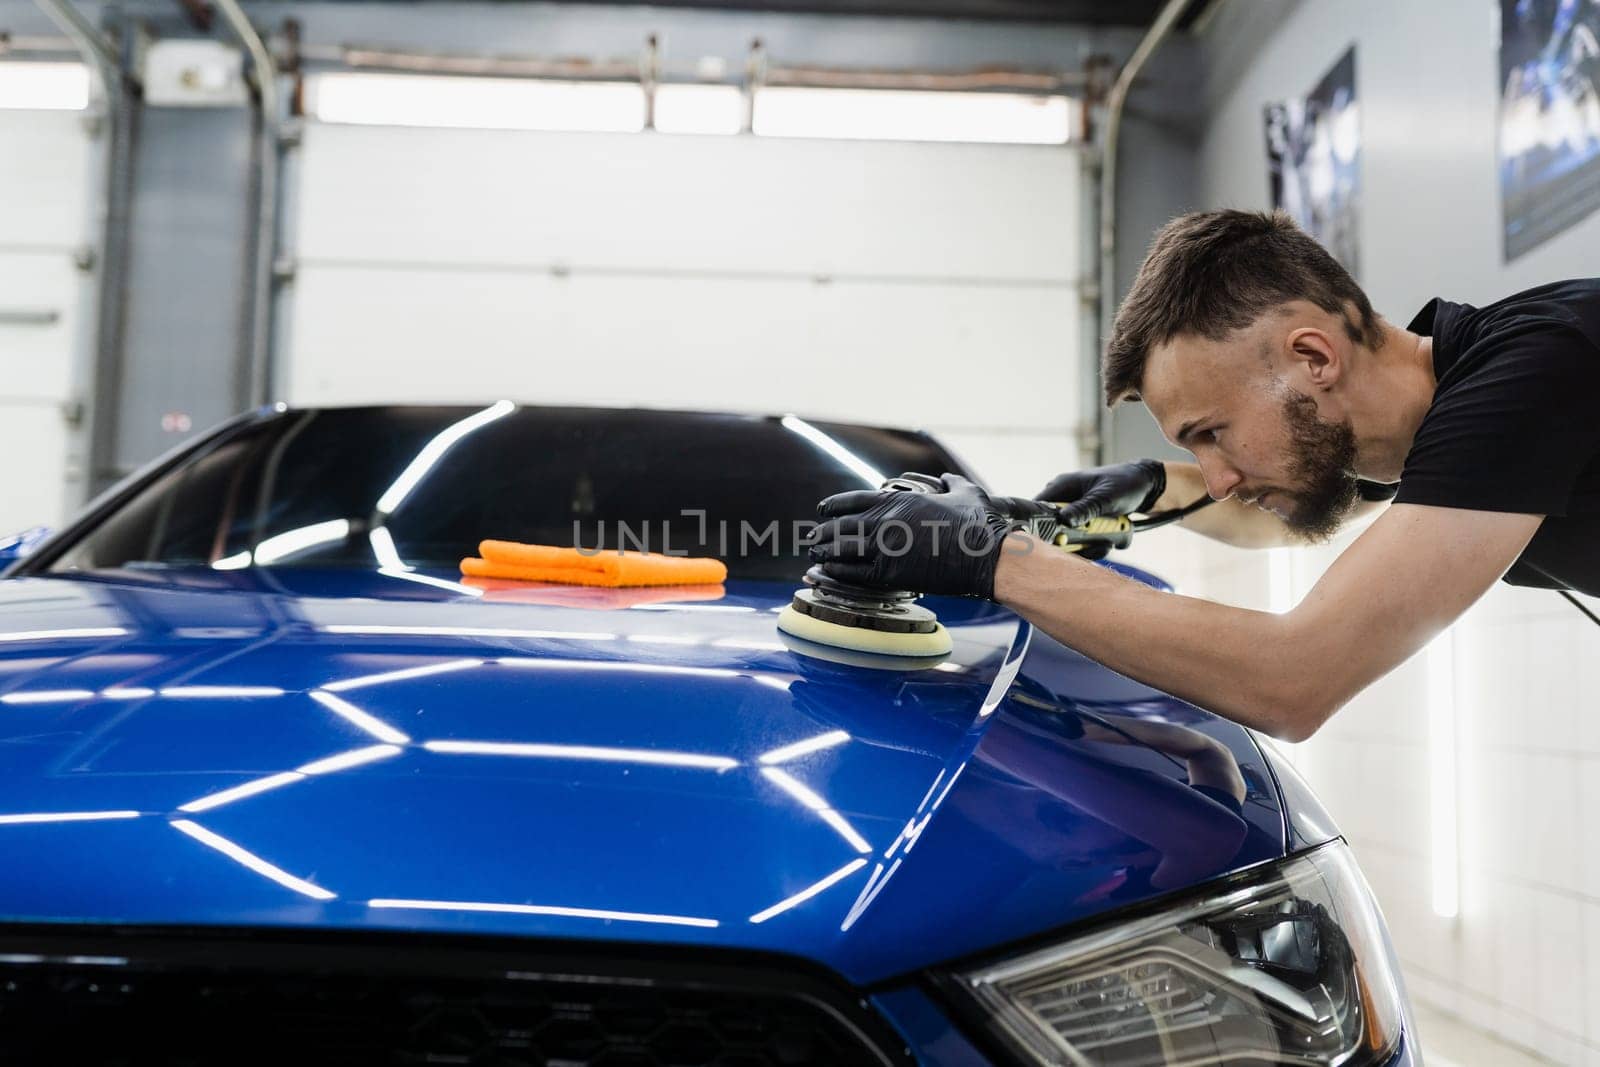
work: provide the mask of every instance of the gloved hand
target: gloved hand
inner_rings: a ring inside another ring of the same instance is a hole
[[[1104,466],[1063,474],[1052,480],[1037,496],[1039,500],[1069,505],[1059,509],[1062,522],[1067,525],[1080,525],[1093,518],[1149,512],[1166,489],[1165,467],[1160,461],[1146,459],[1133,462]]]
[[[1003,497],[994,499],[995,505],[1006,514],[1020,523],[1020,527],[1046,543],[1054,544],[1063,527],[1079,524],[1062,521],[1062,509],[1053,504],[1029,498]],[[1079,559],[1094,561],[1102,560],[1109,554],[1113,546],[1109,541],[1090,541],[1079,544],[1074,550]]]
[[[994,574],[1005,536],[1023,524],[1004,514],[981,488],[961,476],[946,473],[940,479],[945,491],[927,493],[893,490],[865,490],[834,494],[818,504],[819,515],[825,520],[813,534],[809,555],[829,576],[841,581],[880,588],[993,598]]]

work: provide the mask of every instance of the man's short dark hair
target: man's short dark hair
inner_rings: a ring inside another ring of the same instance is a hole
[[[1133,284],[1118,311],[1104,357],[1102,378],[1108,405],[1139,394],[1149,351],[1177,336],[1190,333],[1214,342],[1257,321],[1262,315],[1293,300],[1305,300],[1344,319],[1351,340],[1375,348],[1382,342],[1382,331],[1369,300],[1345,268],[1284,212],[1215,211],[1186,214],[1165,225],[1157,234]]]

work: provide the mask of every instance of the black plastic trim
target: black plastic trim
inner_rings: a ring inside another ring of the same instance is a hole
[[[86,960],[104,960],[110,974],[123,965],[238,973],[254,971],[262,974],[497,980],[573,980],[621,986],[647,984],[675,990],[773,995],[806,1003],[837,1021],[885,1066],[916,1062],[902,1036],[871,1006],[865,994],[813,961],[776,953],[624,943],[544,940],[405,932],[324,931],[270,928],[31,924],[0,924],[0,958],[40,956],[39,966],[86,965]]]
[[[47,567],[150,483],[184,464],[227,441],[240,431],[286,415],[288,411],[282,407],[268,407],[236,415],[193,440],[180,445],[114,484],[89,502],[83,511],[59,531],[54,532],[33,552],[0,571],[0,579],[42,575]]]

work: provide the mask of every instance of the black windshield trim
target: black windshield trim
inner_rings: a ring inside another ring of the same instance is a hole
[[[247,430],[287,416],[293,412],[283,405],[243,413],[221,423],[196,439],[165,454],[116,483],[90,502],[78,516],[52,535],[33,552],[0,573],[0,580],[16,577],[41,576],[61,556],[70,550],[156,480],[208,453]]]

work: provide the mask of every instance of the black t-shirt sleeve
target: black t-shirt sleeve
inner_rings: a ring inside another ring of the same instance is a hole
[[[1388,483],[1358,479],[1357,489],[1358,495],[1363,501],[1372,502],[1380,502],[1392,500],[1398,491],[1399,483]]]
[[[1535,320],[1489,333],[1465,351],[1439,384],[1435,399],[1417,430],[1394,502],[1555,516],[1565,516],[1578,477],[1600,449],[1600,349],[1577,327],[1550,320]]]

